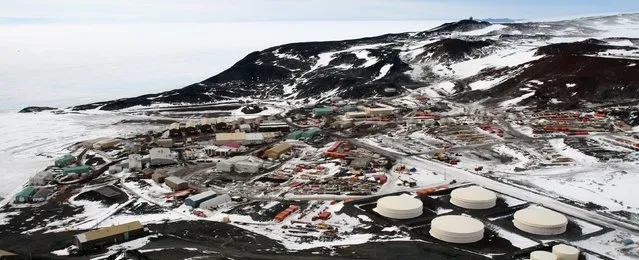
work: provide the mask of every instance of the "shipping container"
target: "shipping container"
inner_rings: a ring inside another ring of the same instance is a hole
[[[28,186],[27,186],[15,195],[15,202],[18,203],[25,203],[29,202],[32,196],[36,193],[36,189],[34,187]]]
[[[90,169],[89,166],[83,165],[81,166],[74,166],[63,168],[63,173],[68,175],[69,174],[81,174],[88,173]]]
[[[55,160],[54,164],[58,167],[64,167],[76,162],[76,160],[77,160],[75,156],[68,154],[67,154]]]

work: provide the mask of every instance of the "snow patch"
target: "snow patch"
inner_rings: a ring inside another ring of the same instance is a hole
[[[378,59],[370,56],[370,52],[367,50],[361,50],[353,52],[356,55],[358,59],[362,59],[367,61],[360,67],[365,67],[363,68],[369,67],[375,65],[378,61]]]
[[[380,72],[377,77],[372,80],[375,81],[380,79],[384,77],[389,71],[393,65],[391,64],[385,64],[380,70]]]
[[[454,93],[454,89],[455,85],[453,82],[448,81],[444,81],[433,85],[430,87],[433,89],[437,89],[442,90],[446,92],[451,94]]]
[[[499,77],[489,80],[482,80],[474,82],[469,84],[471,90],[484,90],[489,89],[501,83],[506,80],[509,76],[501,76],[503,77]]]
[[[508,231],[496,226],[492,226],[494,231],[501,237],[510,241],[512,245],[521,249],[532,247],[538,245],[538,243],[534,241],[514,233]]]
[[[535,95],[536,91],[534,91],[522,95],[522,96],[508,100],[501,102],[500,105],[501,107],[505,107],[515,105],[524,100]]]
[[[478,36],[483,35],[496,31],[500,30],[504,28],[507,28],[508,26],[500,24],[494,24],[487,27],[481,29],[465,32],[460,33],[460,35],[471,36]]]

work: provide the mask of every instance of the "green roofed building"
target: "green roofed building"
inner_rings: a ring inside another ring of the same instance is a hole
[[[316,136],[320,131],[320,129],[318,128],[310,128],[301,135],[302,138],[310,138]]]
[[[34,187],[28,186],[26,187],[15,195],[15,202],[18,203],[25,203],[29,202],[29,199],[36,193],[36,189]]]
[[[76,161],[76,157],[72,155],[68,154],[67,154],[55,160],[54,164],[58,167],[64,167],[70,164],[75,161]]]
[[[333,109],[328,107],[318,107],[313,109],[313,113],[318,116],[320,116],[329,115],[333,113]]]
[[[295,140],[300,139],[303,133],[303,131],[302,130],[299,130],[292,132],[287,135],[286,139],[290,139]]]
[[[66,174],[71,174],[75,173],[80,174],[88,173],[90,169],[89,166],[84,165],[82,166],[74,166],[63,168],[63,173]]]

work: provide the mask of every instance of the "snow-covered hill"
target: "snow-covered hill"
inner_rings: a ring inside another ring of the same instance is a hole
[[[336,95],[348,98],[359,98],[383,95],[385,88],[394,88],[402,92],[410,89],[429,88],[443,96],[467,102],[481,101],[490,106],[504,106],[534,105],[542,108],[550,106],[574,107],[589,102],[602,102],[636,100],[639,93],[639,14],[622,14],[611,16],[581,18],[567,21],[493,24],[481,21],[467,20],[445,24],[427,31],[384,35],[374,37],[341,41],[292,43],[251,53],[227,70],[203,81],[180,89],[137,97],[77,106],[74,109],[94,109],[115,110],[134,106],[161,103],[204,103],[243,97],[267,98],[305,99],[311,103],[321,101]]]

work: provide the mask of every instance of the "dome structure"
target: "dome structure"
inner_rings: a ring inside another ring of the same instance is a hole
[[[415,198],[405,194],[397,196],[389,196],[381,198],[377,201],[377,206],[372,210],[385,217],[395,219],[409,219],[421,216],[423,213],[423,204],[421,200]]]
[[[494,207],[496,204],[497,197],[495,193],[482,187],[478,186],[469,186],[471,187],[458,188],[452,191],[451,194],[450,202],[456,206],[468,209],[488,209]]]
[[[545,251],[532,251],[530,255],[530,260],[557,260],[557,257],[552,253]]]
[[[441,216],[436,218],[431,221],[431,228],[429,232],[433,237],[446,242],[462,244],[473,243],[483,239],[485,226],[481,221],[469,217],[458,215],[447,215],[445,216]]]
[[[543,235],[556,235],[564,233],[567,228],[568,220],[564,215],[540,206],[532,206],[515,212],[513,223],[517,228],[530,234]]]
[[[580,251],[578,248],[571,246],[563,244],[560,244],[553,246],[552,249],[553,254],[557,257],[557,260],[578,260],[579,258]]]

